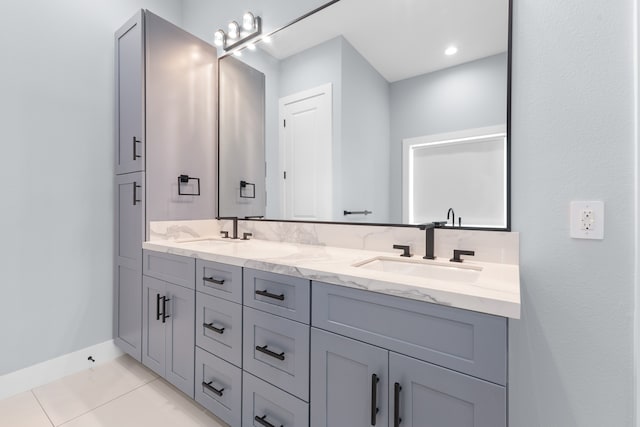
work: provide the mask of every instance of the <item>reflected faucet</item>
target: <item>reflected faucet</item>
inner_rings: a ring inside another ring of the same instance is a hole
[[[419,230],[426,230],[425,237],[425,255],[422,259],[428,259],[432,260],[435,259],[434,248],[434,239],[435,241],[434,229],[444,226],[447,223],[443,221],[439,221],[435,222],[418,225]]]
[[[238,239],[238,217],[218,217],[215,219],[220,220],[232,220],[233,222],[233,234],[232,239]]]
[[[455,227],[455,213],[453,209],[454,208],[449,208],[448,212],[447,213],[447,220],[451,219],[450,218],[450,213],[452,216],[452,227]]]

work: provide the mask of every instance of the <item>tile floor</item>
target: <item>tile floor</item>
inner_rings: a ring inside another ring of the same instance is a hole
[[[5,427],[147,427],[227,427],[225,424],[152,372],[128,356],[123,356],[104,364],[0,401],[0,426]]]

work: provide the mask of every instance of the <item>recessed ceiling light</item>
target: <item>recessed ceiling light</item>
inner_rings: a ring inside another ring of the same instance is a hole
[[[237,50],[232,54],[237,57],[241,57],[242,56],[242,52],[239,50]]]
[[[261,40],[265,43],[271,43],[271,37],[269,36],[263,36]]]
[[[255,44],[251,43],[247,45],[247,48],[252,51],[255,51],[256,49],[256,48]]]
[[[444,51],[445,55],[450,56],[454,55],[458,52],[458,48],[455,46],[450,46]]]

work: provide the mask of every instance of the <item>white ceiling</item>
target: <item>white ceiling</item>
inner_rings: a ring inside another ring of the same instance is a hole
[[[270,45],[260,42],[260,48],[277,58],[282,59],[333,38],[342,34],[390,83],[396,81],[456,65],[506,51],[508,39],[508,0],[341,0],[335,4],[275,34]],[[456,45],[459,50],[456,55],[446,56],[443,51],[450,45]]]

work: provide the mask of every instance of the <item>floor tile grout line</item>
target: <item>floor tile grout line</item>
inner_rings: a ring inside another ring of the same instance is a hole
[[[50,423],[52,427],[55,427],[55,425],[49,416],[49,415],[33,390],[32,388],[30,391],[30,392],[35,399],[39,406],[40,407]]]
[[[127,395],[145,386],[150,384],[158,379],[160,377],[156,377],[122,394],[117,396],[112,399],[97,406],[89,410],[70,419],[65,421],[57,426],[54,423],[54,427],[62,427],[66,424],[71,422],[78,418],[88,414],[94,411]]]

